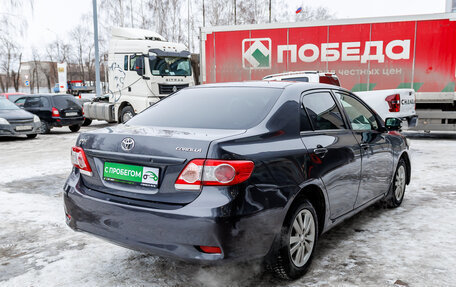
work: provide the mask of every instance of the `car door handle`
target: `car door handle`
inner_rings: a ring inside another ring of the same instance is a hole
[[[369,148],[369,144],[365,143],[361,143],[363,144],[360,144],[361,148],[366,150],[367,149]]]
[[[317,155],[319,155],[322,159],[325,156],[328,151],[328,149],[326,148],[320,147],[318,147],[314,149],[314,153]]]

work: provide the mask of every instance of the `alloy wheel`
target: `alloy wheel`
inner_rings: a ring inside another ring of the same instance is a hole
[[[395,197],[397,201],[400,201],[402,198],[404,194],[405,189],[406,179],[405,167],[402,165],[400,165],[396,173],[395,184]]]
[[[315,221],[310,211],[306,209],[302,209],[296,216],[293,222],[289,239],[289,250],[292,261],[296,267],[301,267],[305,265],[311,256],[315,241],[316,230],[315,225]]]

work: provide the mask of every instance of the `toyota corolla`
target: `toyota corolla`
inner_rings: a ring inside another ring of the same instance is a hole
[[[399,134],[400,119],[388,118],[385,124],[380,117],[355,95],[339,87],[315,83],[269,82],[247,82],[206,85],[184,89],[157,103],[122,125],[81,133],[70,153],[74,167],[64,187],[64,200],[67,224],[74,230],[87,232],[128,248],[168,257],[206,262],[263,258],[268,269],[284,279],[293,279],[303,275],[309,266],[319,237],[334,226],[368,206],[380,201],[391,207],[398,207],[403,199],[406,185],[410,182],[410,163],[407,141]]]

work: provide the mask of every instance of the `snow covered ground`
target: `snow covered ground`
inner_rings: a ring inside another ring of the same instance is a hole
[[[281,282],[262,272],[258,264],[252,263],[214,266],[204,266],[179,262],[147,255],[116,246],[86,234],[73,232],[65,225],[62,201],[62,187],[71,167],[69,157],[70,149],[78,135],[61,128],[48,135],[39,135],[36,140],[16,139],[0,139],[0,286],[456,286],[456,136],[448,135],[443,138],[415,135],[411,140],[413,159],[412,183],[407,188],[405,199],[401,207],[395,210],[372,207],[340,225],[326,234],[320,239],[317,252],[308,274],[300,280],[293,282]],[[95,128],[91,126],[81,131]]]

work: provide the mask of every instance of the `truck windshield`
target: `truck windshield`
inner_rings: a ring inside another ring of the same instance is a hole
[[[153,59],[149,59],[151,74],[155,76],[191,76],[191,66],[189,58],[175,57],[154,57]]]

